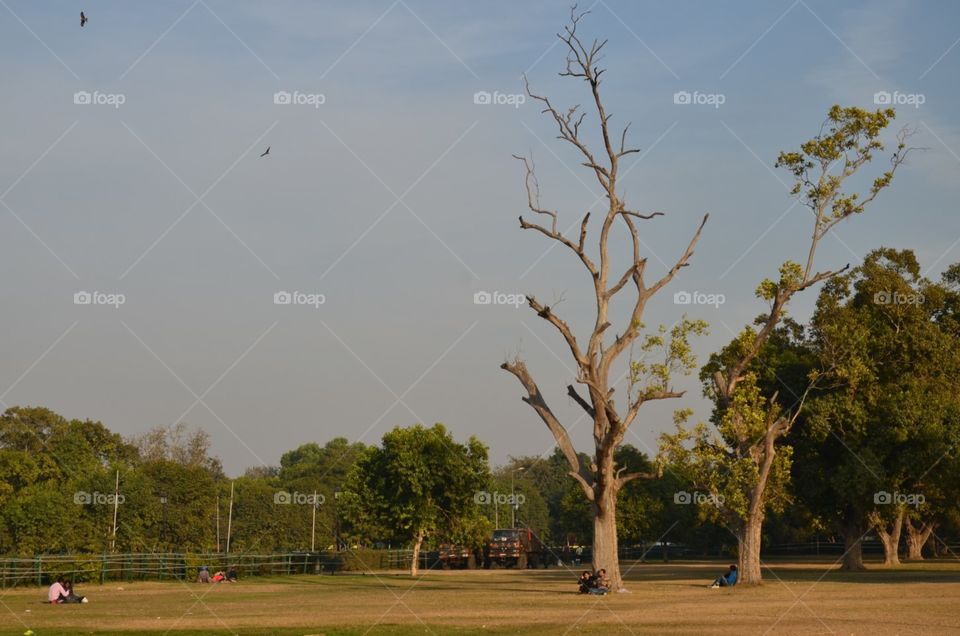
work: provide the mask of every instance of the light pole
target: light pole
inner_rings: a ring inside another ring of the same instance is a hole
[[[511,528],[516,528],[516,520],[515,515],[517,506],[516,501],[514,485],[515,478],[515,474],[526,469],[522,466],[511,472],[511,497],[510,501],[511,511]]]
[[[166,492],[161,492],[159,499],[161,505],[162,515],[160,541],[164,551],[166,551],[167,541],[167,506],[168,500]]]
[[[343,544],[341,536],[341,527],[339,513],[339,503],[342,492],[342,488],[338,486],[335,491],[334,495],[335,531],[335,541],[336,549],[339,553],[343,548]]]

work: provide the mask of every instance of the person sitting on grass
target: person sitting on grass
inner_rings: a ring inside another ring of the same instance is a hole
[[[218,583],[224,581],[226,578],[226,576],[222,570],[216,572],[213,578],[213,583]]]
[[[711,588],[716,588],[732,586],[736,585],[738,577],[737,565],[730,565],[726,573],[720,576],[712,583]]]
[[[198,574],[197,582],[200,583],[207,583],[207,584],[211,582],[210,578],[210,574],[207,566],[202,566]]]
[[[67,595],[67,591],[64,585],[64,579],[62,576],[57,578],[55,582],[48,588],[48,602],[52,604],[60,604]]]
[[[226,576],[227,581],[232,582],[237,582],[238,578],[237,572],[235,566],[231,566],[228,570]]]
[[[605,569],[601,567],[593,577],[593,588],[590,593],[603,595],[609,592],[610,588],[610,582]]]
[[[589,593],[592,586],[593,581],[593,577],[589,571],[583,571],[581,575],[578,580],[579,593],[584,594]]]
[[[61,603],[87,603],[88,601],[86,597],[75,594],[72,582],[68,580],[64,582],[63,586],[66,592],[62,597]]]

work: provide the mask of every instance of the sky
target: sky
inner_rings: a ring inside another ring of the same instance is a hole
[[[526,207],[523,166],[510,155],[533,156],[545,206],[558,210],[561,228],[573,233],[584,211],[593,210],[592,238],[604,203],[597,182],[524,91],[523,78],[558,105],[589,105],[585,84],[559,75],[566,55],[556,36],[570,14],[568,2],[397,0],[339,2],[190,0],[146,3],[0,0],[0,43],[5,91],[0,103],[4,148],[0,156],[0,407],[42,404],[70,418],[99,420],[125,437],[181,422],[207,430],[228,474],[278,462],[285,450],[339,436],[374,444],[392,427],[443,421],[461,441],[474,434],[489,445],[493,462],[553,452],[553,437],[522,398],[520,383],[498,366],[519,353],[581,451],[591,450],[590,425],[566,394],[573,365],[557,332],[511,296],[528,293],[552,304],[584,339],[592,326],[592,285],[575,255],[517,224]],[[711,332],[693,342],[701,363],[765,308],[752,292],[787,259],[804,259],[812,229],[810,212],[789,197],[790,175],[773,167],[778,154],[816,135],[831,104],[876,108],[888,93],[899,113],[887,140],[904,124],[916,131],[910,144],[919,147],[868,211],[839,225],[817,254],[817,270],[856,265],[879,246],[914,249],[931,279],[960,258],[960,82],[960,6],[953,2],[783,0],[721,3],[597,1],[580,4],[591,11],[578,27],[585,38],[605,40],[603,97],[615,127],[631,122],[630,139],[641,152],[626,159],[620,186],[630,207],[665,214],[640,226],[651,281],[679,257],[704,214],[711,214],[690,265],[649,304],[643,322],[652,329],[687,316],[707,320]],[[711,413],[695,375],[675,379],[685,397],[643,409],[625,440],[652,454],[675,408],[691,407],[700,421]],[[880,155],[850,186],[861,190],[888,165]],[[816,289],[795,298],[790,315],[808,319]],[[678,292],[713,294],[715,304],[679,304]],[[629,265],[625,236],[610,243],[614,260]],[[598,142],[591,112],[585,138]],[[627,306],[620,304],[613,325],[625,322]],[[474,302],[485,291],[501,302]]]

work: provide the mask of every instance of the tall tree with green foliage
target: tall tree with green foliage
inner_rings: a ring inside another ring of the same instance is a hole
[[[804,264],[788,260],[780,266],[778,280],[766,279],[757,287],[756,296],[769,304],[769,310],[748,326],[706,366],[705,393],[715,404],[712,420],[716,435],[703,425],[689,432],[681,426],[688,413],[680,412],[677,435],[663,437],[666,452],[691,466],[691,473],[706,480],[700,485],[715,495],[713,503],[722,506],[738,543],[739,582],[748,585],[761,583],[760,552],[764,517],[770,504],[779,500],[789,475],[790,451],[780,440],[789,432],[816,377],[810,377],[810,385],[796,397],[791,408],[784,408],[777,393],[764,393],[757,380],[764,371],[758,357],[784,317],[789,302],[797,294],[848,269],[817,271],[814,266],[820,241],[841,221],[865,211],[883,189],[887,188],[910,151],[906,145],[907,129],[899,132],[889,168],[876,177],[866,194],[844,191],[845,183],[865,168],[884,147],[880,137],[896,114],[891,108],[872,112],[860,108],[832,106],[818,135],[801,145],[800,150],[780,153],[775,166],[787,169],[795,179],[792,194],[812,212],[812,233]],[[722,476],[723,483],[717,483],[716,476]],[[726,494],[720,500],[721,488]]]

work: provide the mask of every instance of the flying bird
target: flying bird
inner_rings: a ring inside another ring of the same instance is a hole
[[[268,146],[268,147],[260,156],[261,158],[266,156],[269,154],[270,150],[270,146]]]
[[[81,11],[80,14],[80,26],[83,28],[88,20],[83,11]]]

